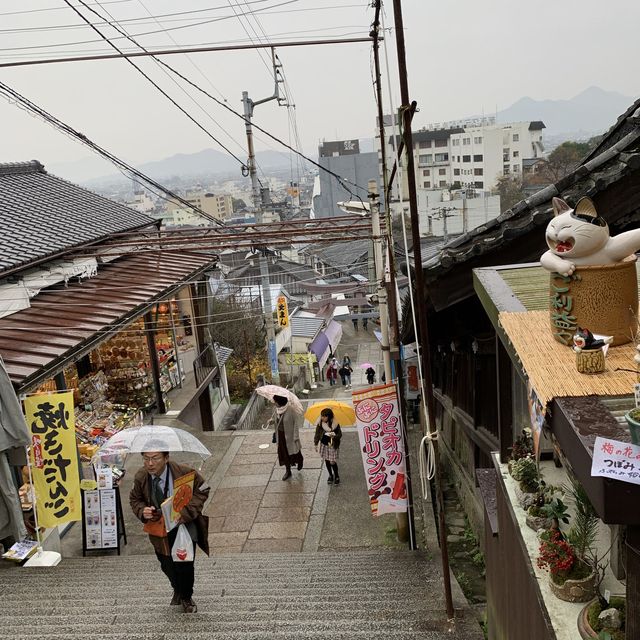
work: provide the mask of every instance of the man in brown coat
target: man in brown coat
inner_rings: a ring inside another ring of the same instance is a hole
[[[154,548],[162,570],[168,578],[174,590],[171,605],[181,605],[185,613],[195,613],[198,609],[192,598],[194,581],[194,562],[174,562],[171,555],[171,549],[177,535],[178,526],[167,534],[161,526],[161,503],[173,493],[173,481],[195,470],[170,461],[168,452],[156,451],[145,451],[142,455],[144,467],[136,473],[133,487],[130,494],[130,504],[134,514],[154,532],[149,534],[149,538]],[[180,522],[186,525],[194,545],[194,557],[196,542],[208,556],[208,517],[202,515],[202,510],[209,493],[209,488],[199,473],[195,472],[193,495],[190,502],[180,513],[181,517]]]

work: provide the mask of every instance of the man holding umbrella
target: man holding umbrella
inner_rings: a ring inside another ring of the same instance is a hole
[[[200,474],[189,467],[181,465],[169,460],[168,446],[160,440],[148,442],[142,454],[143,468],[136,473],[133,488],[130,494],[130,504],[134,513],[145,525],[145,529],[154,548],[162,570],[168,578],[174,590],[171,605],[182,606],[184,613],[196,613],[197,607],[192,597],[194,582],[194,562],[175,562],[172,557],[171,550],[177,534],[178,526],[167,533],[161,511],[161,503],[173,494],[173,481],[192,472],[196,473],[190,502],[180,512],[180,523],[185,524],[192,540],[194,557],[196,543],[208,556],[208,518],[201,513],[209,493],[209,488]]]

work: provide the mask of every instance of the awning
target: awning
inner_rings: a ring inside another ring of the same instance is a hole
[[[333,320],[331,320],[326,328],[323,332],[326,336],[331,347],[334,352],[341,341],[342,334],[343,332],[341,324]]]
[[[22,392],[55,375],[71,362],[75,361],[146,312],[157,301],[169,298],[187,282],[196,278],[218,260],[215,256],[207,255],[150,252],[123,257],[100,267],[97,275],[89,280],[48,288],[31,300],[31,307],[17,312],[0,320],[0,352],[13,385]]]
[[[321,332],[313,341],[309,346],[309,351],[316,355],[320,367],[322,367],[331,353],[331,347],[328,339],[325,333]]]

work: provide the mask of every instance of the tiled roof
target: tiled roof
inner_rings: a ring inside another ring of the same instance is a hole
[[[0,164],[0,275],[38,263],[84,244],[102,240],[114,233],[135,229],[154,224],[155,220],[124,205],[115,202],[47,173],[42,164],[36,161],[21,163]]]
[[[607,146],[606,140],[601,141],[600,148],[606,149],[592,158],[588,157],[579,167],[556,183],[542,189],[492,220],[449,242],[434,256],[423,260],[426,280],[433,281],[454,267],[498,250],[537,227],[541,228],[541,246],[545,244],[542,230],[551,217],[551,201],[554,196],[562,197],[570,204],[575,204],[581,196],[593,196],[640,169],[640,102],[627,112],[624,129],[626,133],[623,137],[619,137],[620,121],[611,131],[619,141]],[[611,223],[611,215],[619,217],[624,214],[624,207],[620,206],[616,212],[601,211],[601,215]],[[523,260],[531,259],[526,254],[523,247]],[[528,249],[538,250],[537,246]]]

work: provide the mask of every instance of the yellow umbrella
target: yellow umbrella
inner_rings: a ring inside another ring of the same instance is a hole
[[[356,421],[355,412],[351,405],[338,401],[328,400],[330,401],[319,402],[309,406],[304,415],[306,420],[313,424],[317,423],[320,417],[320,414],[323,409],[328,408],[332,410],[334,414],[334,419],[342,426],[347,426],[354,425]]]

